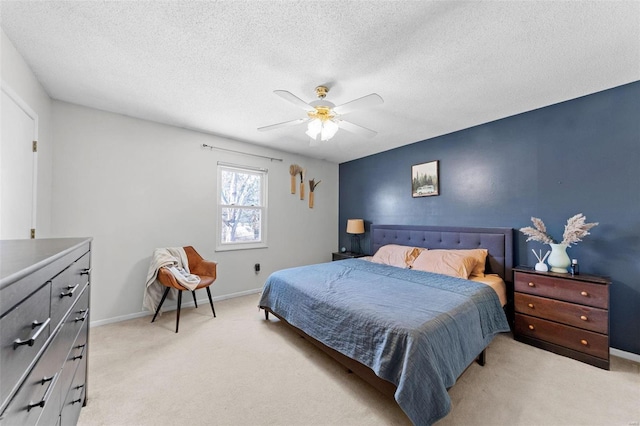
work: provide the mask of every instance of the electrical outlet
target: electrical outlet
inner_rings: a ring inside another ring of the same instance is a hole
[[[256,263],[254,266],[254,270],[256,274],[260,272],[260,263]]]

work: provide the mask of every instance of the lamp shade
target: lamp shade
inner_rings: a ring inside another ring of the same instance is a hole
[[[346,232],[349,234],[362,234],[365,232],[364,227],[364,220],[362,219],[348,219],[347,224]]]

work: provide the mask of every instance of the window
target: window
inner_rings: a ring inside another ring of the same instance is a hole
[[[266,247],[266,218],[267,170],[221,163],[218,163],[218,226],[219,234],[217,250],[233,250]]]

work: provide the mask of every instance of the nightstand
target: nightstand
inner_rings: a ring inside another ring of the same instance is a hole
[[[532,269],[518,267],[514,269],[514,305],[515,309],[514,330],[514,338],[519,341],[605,369],[609,370],[609,286],[611,282],[608,278],[584,274],[574,276],[549,272],[538,272]]]
[[[346,251],[348,252],[333,252],[332,255],[332,261],[342,260],[346,259],[363,257],[367,255],[363,254],[357,253]]]

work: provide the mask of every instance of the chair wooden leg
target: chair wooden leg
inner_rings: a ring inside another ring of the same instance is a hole
[[[213,303],[212,298],[209,287],[206,287],[207,294],[210,302],[214,318],[216,315]]]
[[[191,293],[192,294],[195,306],[195,308],[199,308],[198,307],[196,299],[195,290],[191,291]]]
[[[164,293],[158,306],[151,322],[154,322],[165,300],[170,290],[170,287],[167,287]]]
[[[178,295],[177,309],[176,324],[176,331],[174,332],[178,333],[179,323],[180,316],[180,312],[182,297],[182,290],[179,290]]]

